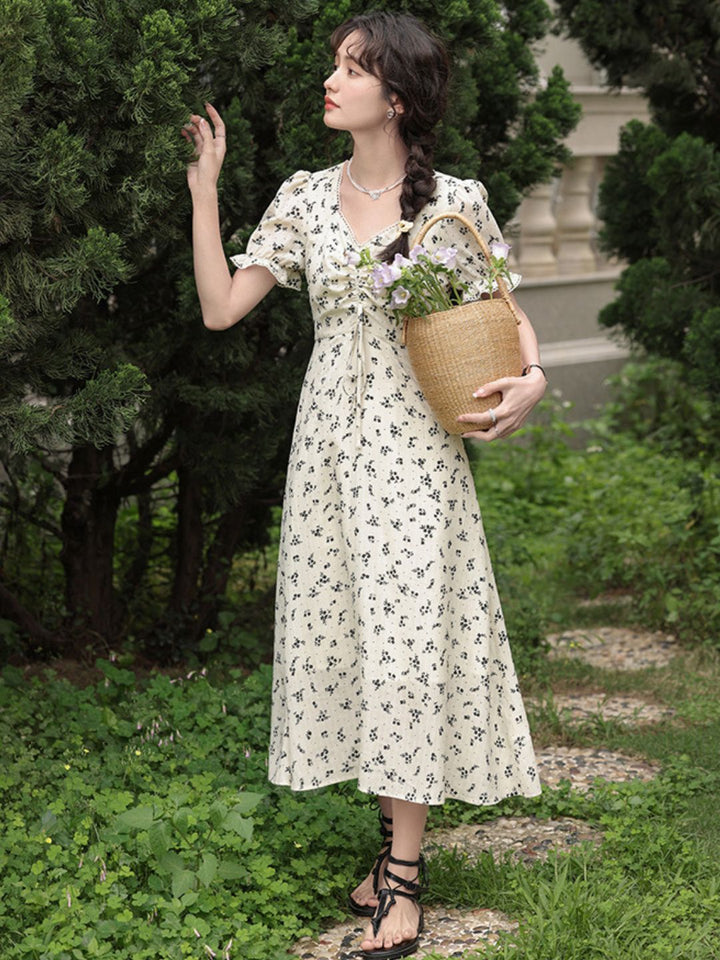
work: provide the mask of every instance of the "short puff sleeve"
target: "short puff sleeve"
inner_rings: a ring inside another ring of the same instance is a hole
[[[305,266],[306,232],[305,228],[306,190],[310,174],[306,171],[298,171],[283,182],[248,241],[245,254],[231,256],[230,261],[240,269],[255,265],[263,266],[271,272],[280,286],[300,290]]]
[[[468,229],[459,221],[448,218],[432,227],[423,245],[432,249],[442,246],[457,248],[457,264],[462,279],[470,285],[465,299],[475,299],[488,292],[486,273],[486,261],[475,239]],[[487,203],[487,190],[480,181],[459,179],[447,177],[447,195],[437,206],[437,213],[448,211],[460,213],[474,224],[487,243],[504,242],[502,234]],[[510,272],[511,281],[507,286],[514,291],[521,279],[521,275]]]

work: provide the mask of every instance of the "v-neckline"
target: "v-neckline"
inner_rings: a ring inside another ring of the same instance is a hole
[[[401,223],[401,219],[397,219],[363,241],[358,240],[354,230],[343,212],[340,193],[344,166],[347,161],[343,161],[339,164],[336,182],[336,202],[339,215],[347,230],[353,243],[359,247],[365,247],[377,238],[381,236],[393,227],[397,226]]]

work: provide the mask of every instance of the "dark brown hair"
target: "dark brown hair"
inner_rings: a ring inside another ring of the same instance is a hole
[[[435,190],[433,157],[436,140],[434,129],[445,111],[449,76],[449,61],[444,45],[413,15],[372,12],[353,17],[335,29],[329,41],[335,53],[349,35],[356,31],[362,36],[362,43],[351,52],[362,68],[382,81],[384,95],[389,104],[398,98],[404,110],[398,117],[398,133],[409,150],[400,200],[402,219],[413,222]],[[408,234],[404,233],[383,251],[382,260],[391,261],[397,252],[408,254]]]

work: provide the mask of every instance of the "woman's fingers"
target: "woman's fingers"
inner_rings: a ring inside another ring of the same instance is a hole
[[[498,392],[502,394],[511,384],[515,378],[504,377],[484,384],[474,391],[473,396],[477,398],[478,397],[490,396],[492,394]]]
[[[491,396],[495,394],[501,394],[501,398],[492,409],[482,412],[462,414],[457,418],[458,422],[468,424],[468,431],[461,436],[488,441],[509,436],[521,427],[544,392],[545,388],[544,380],[517,377],[515,378],[501,378],[487,383],[474,392],[473,397]]]
[[[218,111],[208,102],[206,102],[205,106],[214,127],[214,134],[216,138],[224,138],[226,135],[225,125]]]

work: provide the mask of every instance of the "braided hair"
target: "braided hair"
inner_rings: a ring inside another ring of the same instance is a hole
[[[361,49],[352,53],[363,69],[381,81],[385,98],[390,106],[396,98],[402,103],[403,111],[398,117],[398,133],[408,150],[400,201],[402,219],[413,222],[434,193],[436,183],[434,175],[433,159],[436,140],[434,129],[445,111],[449,78],[449,61],[444,45],[413,15],[372,12],[353,17],[335,29],[330,38],[331,47],[335,53],[348,36],[356,30],[363,38]],[[383,250],[380,259],[390,262],[398,252],[407,257],[409,250],[408,233],[403,233]]]

